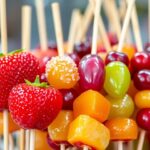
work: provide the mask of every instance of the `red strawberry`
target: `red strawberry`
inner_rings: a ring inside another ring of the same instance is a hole
[[[12,117],[17,124],[21,127],[27,129],[45,129],[55,118],[61,109],[62,107],[62,102],[63,102],[61,93],[56,89],[51,87],[47,86],[46,82],[40,83],[39,82],[39,78],[36,78],[35,82],[31,84],[28,80],[27,83],[20,84],[14,87],[10,93],[8,100],[10,113],[11,113]]]
[[[36,57],[31,54],[32,53],[22,52],[18,52],[10,55],[0,57],[0,111],[1,111],[8,108],[8,100],[9,92],[11,91],[12,87],[20,83],[24,83],[24,79],[31,80],[29,81],[34,81],[35,77],[40,74],[39,62]]]

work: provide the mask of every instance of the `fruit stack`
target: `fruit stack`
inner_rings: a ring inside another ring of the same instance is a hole
[[[149,44],[147,44],[144,51],[142,51],[142,42],[136,13],[135,0],[127,1],[127,8],[124,17],[122,30],[118,31],[120,27],[114,28],[116,33],[107,33],[99,11],[103,3],[110,22],[115,26],[120,24],[118,9],[114,0],[110,1],[110,13],[108,8],[109,0],[102,3],[102,0],[91,0],[84,15],[82,17],[78,9],[73,11],[68,43],[63,44],[63,35],[62,31],[59,4],[53,2],[52,9],[57,44],[52,42],[48,46],[46,30],[43,1],[36,1],[36,5],[40,40],[40,46],[34,51],[29,53],[30,45],[31,8],[26,6],[23,12],[22,47],[27,50],[18,50],[8,53],[7,48],[6,7],[6,0],[1,0],[1,29],[2,53],[0,57],[0,108],[1,112],[0,117],[0,134],[4,136],[4,150],[13,149],[13,144],[12,133],[17,132],[21,133],[17,137],[20,141],[18,145],[20,150],[46,150],[50,149],[57,150],[81,149],[88,150],[103,150],[108,148],[121,150],[125,147],[129,150],[134,149],[136,146],[138,150],[142,150],[147,132],[149,135],[150,127],[150,63]],[[131,19],[135,33],[136,46],[124,44],[126,39],[130,19]],[[94,17],[93,30],[93,34],[92,38],[86,38],[86,33],[91,22],[93,16]],[[98,34],[100,31],[101,40],[98,40]]]

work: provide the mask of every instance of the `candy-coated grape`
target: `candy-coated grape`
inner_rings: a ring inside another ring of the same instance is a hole
[[[129,62],[128,56],[125,54],[121,52],[113,51],[112,51],[108,53],[106,57],[105,62],[106,65],[111,62],[115,61],[119,61],[122,62],[128,66]]]
[[[133,140],[137,139],[138,133],[138,128],[136,122],[134,120],[127,118],[113,118],[115,119],[108,120],[105,124],[108,129],[109,129],[110,133],[111,140],[120,140],[118,141],[122,140],[120,141],[124,140],[123,141],[129,140]]]
[[[145,130],[150,131],[150,108],[146,108],[139,110],[136,117],[136,120],[139,127]]]
[[[85,56],[84,56],[81,60],[79,64],[79,74],[80,78],[79,83],[82,90],[84,91],[89,89],[98,90],[98,91],[102,89],[104,80],[105,72],[104,68],[104,64],[101,58],[97,55],[87,55]]]
[[[135,71],[139,71],[143,69],[150,69],[150,55],[148,53],[144,52],[139,52],[135,53],[135,54],[131,60],[131,66]]]
[[[130,84],[131,79],[130,77],[130,73],[126,65],[121,62],[119,62],[115,61],[117,62],[112,62],[107,65],[106,68],[106,73],[104,85],[104,88],[108,94],[112,97],[116,98],[120,98],[124,96],[128,89]]]
[[[76,65],[72,59],[68,56],[61,56],[63,57],[56,56],[58,57],[54,57],[47,63],[46,68],[46,76],[48,81],[50,85],[58,89],[69,89],[75,86],[77,83],[79,79],[78,69]]]
[[[150,88],[150,70],[145,70],[147,69],[143,70],[142,70],[135,74],[134,73],[134,78],[133,79],[135,87],[139,90],[149,90]]]
[[[63,105],[62,109],[67,110],[72,110],[73,108],[73,103],[75,99],[78,95],[79,94],[75,91],[77,90],[71,89],[64,89],[59,91],[62,93],[63,99]]]
[[[144,47],[144,51],[150,53],[150,43],[146,43]]]
[[[70,58],[71,57],[73,59],[77,66],[78,66],[80,61],[80,57],[75,53],[70,53],[72,54],[68,54]]]
[[[115,46],[114,45],[118,44],[118,39],[116,34],[112,33],[108,33],[108,36],[111,46]]]
[[[145,90],[137,92],[134,99],[135,101],[136,106],[141,109],[144,108],[150,108],[150,90]]]
[[[77,53],[80,58],[81,58],[86,55],[89,54],[90,54],[91,50],[91,43],[89,40],[84,42],[79,42],[75,44],[74,48],[74,52]]]
[[[129,95],[126,94],[123,98],[111,98],[110,96],[106,96],[106,98],[110,101],[111,105],[110,113],[109,115],[109,119],[119,117],[131,117],[132,113],[133,115],[134,109],[134,103],[132,99]]]

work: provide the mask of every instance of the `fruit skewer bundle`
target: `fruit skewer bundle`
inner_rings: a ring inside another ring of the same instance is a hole
[[[149,66],[150,57],[148,52],[138,52],[129,57],[127,56],[134,52],[123,53],[123,49],[125,38],[135,1],[133,0],[128,3],[127,11],[120,36],[119,44],[117,50],[109,52],[109,47],[106,53],[106,57],[104,62],[98,54],[97,42],[98,36],[98,30],[100,30],[101,36],[107,38],[106,34],[100,14],[102,4],[102,0],[97,0],[89,3],[90,13],[94,15],[93,35],[92,40],[92,46],[87,41],[75,47],[76,53],[71,53],[73,50],[68,50],[70,54],[65,54],[64,50],[63,37],[59,8],[58,3],[52,4],[52,9],[54,21],[57,42],[57,46],[53,47],[58,56],[46,59],[46,65],[41,66],[41,61],[29,52],[17,51],[9,54],[2,55],[0,59],[0,77],[1,89],[0,108],[4,115],[4,150],[8,150],[8,128],[7,113],[6,108],[10,111],[11,116],[13,120],[19,127],[13,127],[13,130],[20,128],[30,131],[29,144],[27,144],[28,138],[24,139],[21,133],[22,140],[26,140],[19,146],[22,150],[26,148],[31,150],[38,149],[48,149],[46,142],[46,137],[51,148],[64,150],[67,149],[96,149],[101,150],[105,149],[110,145],[111,141],[116,141],[118,150],[122,150],[125,142],[129,143],[129,141],[138,140],[139,142],[137,149],[142,149],[146,131],[149,131],[149,77],[150,75]],[[6,27],[6,22],[2,27],[2,39],[4,43],[2,49],[7,50]],[[134,94],[136,91],[135,104],[140,109],[136,115],[136,121],[133,115],[135,111],[134,102],[128,93]],[[46,53],[48,46],[45,38],[40,38],[45,42],[41,43],[41,49]],[[137,139],[138,131],[138,126],[143,129],[139,140]],[[44,146],[36,146],[38,140],[43,141]],[[30,44],[26,43],[22,47],[28,49]],[[43,5],[37,1],[37,8]],[[134,86],[134,93],[127,89],[133,90]],[[24,37],[26,37],[30,38],[30,34]],[[9,127],[12,127],[11,120]],[[44,34],[44,30],[39,33]],[[133,81],[132,87],[129,86]],[[5,23],[2,16],[2,22]],[[43,19],[38,22],[44,22]],[[45,25],[39,25],[40,28]],[[42,78],[43,72],[45,76]],[[58,53],[56,51],[58,46]],[[38,18],[43,18],[43,16]]]

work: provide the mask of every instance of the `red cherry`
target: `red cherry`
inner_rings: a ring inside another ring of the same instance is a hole
[[[128,66],[129,62],[128,56],[125,54],[121,52],[113,51],[112,51],[108,53],[106,57],[105,62],[106,65],[111,62],[115,61],[119,61],[122,62]]]
[[[81,60],[79,64],[78,71],[79,69],[79,74],[80,78],[79,83],[80,86],[83,91],[91,89],[96,90],[98,91],[102,89],[103,86],[105,73],[103,60],[97,55],[87,55],[85,56],[81,59]]]
[[[108,33],[108,36],[111,46],[117,45],[118,43],[118,39],[116,34],[112,33]]]
[[[150,69],[150,55],[148,53],[144,52],[139,52],[135,53],[135,54],[131,60],[131,67],[136,71],[138,71],[144,69]]]
[[[72,54],[68,54],[74,61],[78,67],[80,61],[80,57],[75,53],[70,53]]]
[[[61,94],[62,92],[63,98],[63,105],[62,109],[67,110],[73,110],[73,103],[75,99],[78,95],[76,91],[73,89],[68,89],[70,90],[66,89],[60,90]]]
[[[150,70],[145,70],[147,69],[143,70],[142,70],[137,73],[135,73],[133,79],[135,87],[139,90],[146,90],[150,89]]]
[[[138,111],[136,118],[137,123],[139,127],[145,130],[150,131],[150,108],[146,108],[144,109],[140,109],[142,110]]]
[[[148,53],[150,53],[150,43],[146,43],[144,47],[144,51]]]
[[[86,55],[90,53],[91,51],[91,42],[90,41],[86,41],[84,42],[80,42],[75,44],[74,48],[74,52],[78,54],[77,55],[81,58]]]

